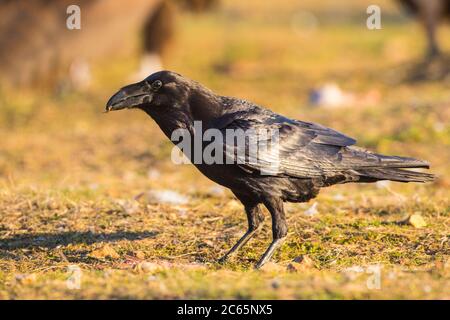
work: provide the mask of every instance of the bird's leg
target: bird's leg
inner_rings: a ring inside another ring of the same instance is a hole
[[[287,234],[287,225],[284,213],[283,205],[283,201],[280,199],[271,199],[264,202],[271,215],[272,221],[273,241],[265,252],[255,266],[256,270],[257,269],[261,268],[264,264],[270,260],[276,250],[281,246],[285,239]]]
[[[223,257],[219,259],[219,262],[222,263],[226,261],[230,257],[244,246],[255,234],[258,230],[261,224],[264,219],[264,217],[259,207],[258,208],[258,203],[247,201],[243,201],[248,221],[248,229],[246,232],[237,242]]]

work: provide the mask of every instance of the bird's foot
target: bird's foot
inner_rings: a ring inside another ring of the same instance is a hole
[[[256,264],[255,267],[255,269],[259,269],[271,259],[275,251],[281,246],[285,239],[286,238],[279,238],[281,239],[277,239],[272,242],[269,247]]]
[[[228,261],[229,257],[228,253],[226,254],[216,261],[220,264],[224,264]]]
[[[235,255],[248,241],[254,235],[257,230],[258,229],[251,229],[253,230],[248,230],[238,241],[225,255],[217,261],[221,264],[225,263],[228,259]]]

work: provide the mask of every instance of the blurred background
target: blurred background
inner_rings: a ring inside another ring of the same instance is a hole
[[[248,99],[294,118],[319,122],[357,138],[359,145],[386,153],[407,155],[430,160],[434,171],[442,176],[441,183],[448,185],[450,95],[449,74],[450,31],[445,19],[448,0],[427,1],[420,7],[407,5],[407,1],[380,0],[382,30],[369,30],[366,26],[368,1],[349,1],[344,5],[329,1],[301,1],[281,0],[276,3],[254,0],[240,2],[223,0],[135,0],[124,2],[108,0],[89,0],[77,2],[81,9],[81,30],[67,30],[66,25],[68,1],[37,0],[33,1],[2,1],[0,8],[1,23],[0,28],[0,127],[2,139],[0,147],[0,178],[4,182],[24,185],[81,186],[106,186],[108,191],[138,189],[153,183],[173,185],[172,180],[184,179],[184,175],[174,171],[169,158],[171,143],[165,140],[157,127],[142,113],[132,111],[103,115],[102,111],[109,95],[121,86],[137,81],[160,69],[173,70],[199,81],[219,93]],[[176,168],[196,177],[190,183],[209,183],[190,168]],[[148,178],[150,172],[161,172],[170,170],[154,183]],[[429,33],[430,21],[435,32]]]
[[[450,258],[449,240],[450,190],[450,53],[449,0],[348,0],[344,2],[321,0],[236,1],[232,0],[1,0],[0,5],[0,298],[329,298],[448,298]],[[265,224],[262,231],[233,263],[220,267],[214,263],[243,233],[246,221],[241,206],[228,191],[208,180],[189,165],[175,166],[170,159],[172,144],[149,117],[137,109],[103,114],[107,100],[120,87],[140,80],[159,69],[169,69],[196,80],[220,94],[244,98],[293,118],[321,123],[357,139],[358,145],[377,152],[428,159],[439,178],[432,184],[387,183],[337,186],[325,189],[312,203],[285,205],[290,228],[288,240],[276,256],[274,270],[260,273],[248,271],[267,245],[271,225]],[[369,290],[363,277],[358,281],[346,271],[372,264],[383,264],[382,290]],[[77,264],[83,272],[82,290],[69,290],[65,282],[67,265]],[[81,30],[66,29],[67,5],[78,4],[81,10]],[[381,8],[381,30],[367,29],[367,6],[374,4]],[[293,259],[310,263],[292,267]]]

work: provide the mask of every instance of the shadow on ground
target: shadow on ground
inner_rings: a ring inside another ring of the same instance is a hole
[[[42,247],[43,248],[55,248],[58,246],[65,246],[71,244],[87,244],[89,245],[98,242],[111,242],[123,240],[136,240],[148,238],[153,238],[159,233],[155,231],[135,232],[129,232],[99,233],[88,232],[73,232],[51,233],[37,233],[25,235],[19,235],[8,238],[0,239],[0,249],[5,250],[11,250]]]

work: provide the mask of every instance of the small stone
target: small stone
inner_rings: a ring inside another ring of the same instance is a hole
[[[287,265],[287,271],[290,272],[298,272],[303,271],[309,269],[314,269],[315,265],[312,259],[311,260],[308,256],[302,255],[297,257],[292,261],[292,262]]]
[[[120,205],[123,210],[126,214],[133,214],[139,211],[139,203],[135,200],[126,200],[120,199],[115,202],[119,205]]]
[[[109,245],[104,245],[102,248],[98,249],[95,250],[90,253],[89,256],[90,257],[98,259],[104,259],[110,257],[108,258],[116,259],[120,258],[120,255]]]
[[[273,279],[275,280],[271,281],[271,287],[274,289],[279,289],[281,284],[279,280],[277,279]]]
[[[144,260],[142,259],[145,259],[145,253],[141,251],[135,251],[134,254],[136,258]]]
[[[259,270],[266,272],[272,272],[277,273],[283,271],[283,267],[273,262],[269,262],[271,261],[268,262],[262,266]]]
[[[417,228],[427,227],[427,224],[423,217],[419,214],[412,214],[408,219],[408,223],[414,227]]]
[[[163,270],[167,268],[167,266],[157,263],[145,261],[140,263],[135,266],[135,271],[147,273],[155,273],[159,271]]]

